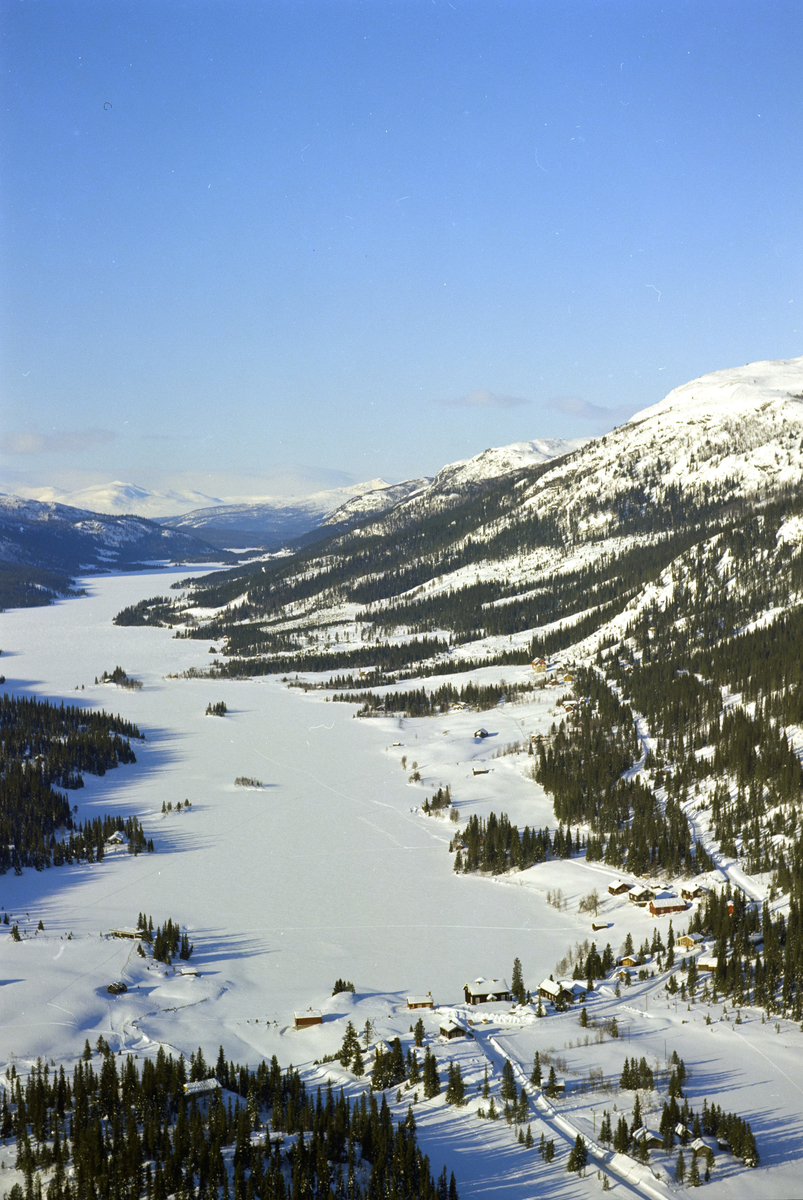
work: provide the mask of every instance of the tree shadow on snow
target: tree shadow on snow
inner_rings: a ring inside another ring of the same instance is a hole
[[[760,1158],[760,1166],[764,1168],[778,1167],[786,1163],[800,1161],[803,1144],[803,1118],[780,1115],[773,1109],[756,1110],[745,1113],[755,1136]]]
[[[473,1113],[458,1121],[418,1121],[417,1135],[422,1148],[434,1162],[446,1162],[448,1172],[453,1169],[461,1196],[497,1196],[506,1200],[532,1200],[536,1197],[545,1196],[578,1200],[578,1176],[566,1172],[560,1159],[562,1150],[569,1151],[569,1142],[556,1135],[555,1140],[557,1170],[546,1170],[535,1148],[528,1149],[497,1135],[498,1123],[477,1120]]]
[[[242,934],[233,935],[220,928],[212,929],[197,928],[192,930],[190,938],[195,947],[191,959],[191,965],[201,970],[204,963],[210,963],[221,960],[242,959],[277,953],[281,947],[262,936]],[[213,975],[214,971],[204,971],[205,975]]]

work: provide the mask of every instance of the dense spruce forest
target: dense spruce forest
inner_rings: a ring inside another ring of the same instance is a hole
[[[88,1043],[70,1078],[61,1066],[57,1072],[39,1060],[24,1082],[12,1064],[0,1098],[0,1132],[16,1146],[16,1167],[25,1173],[26,1185],[15,1184],[8,1200],[115,1200],[127,1196],[163,1200],[172,1195],[184,1200],[223,1195],[236,1200],[290,1200],[295,1197],[318,1196],[339,1200],[368,1200],[387,1195],[402,1200],[459,1200],[454,1175],[434,1180],[428,1159],[417,1146],[414,1116],[394,1124],[385,1096],[363,1095],[352,1101],[328,1087],[311,1094],[296,1070],[282,1072],[276,1057],[253,1070],[226,1061],[221,1048],[215,1069],[208,1067],[200,1050],[189,1059],[171,1057],[160,1046],[155,1059],[117,1058],[101,1036],[94,1055]],[[185,1085],[210,1079],[210,1090],[188,1096]]]
[[[135,817],[101,816],[82,823],[75,820],[66,792],[57,790],[83,788],[83,773],[102,775],[108,770],[137,761],[129,740],[143,738],[136,726],[109,713],[5,694],[0,702],[0,874],[12,868],[18,874],[25,867],[43,868],[81,861],[101,860],[107,839],[118,830],[126,835],[130,853],[154,849]]]
[[[70,598],[86,595],[86,589],[74,587],[74,580],[68,575],[62,572],[41,567],[10,562],[2,562],[0,566],[0,611],[13,608],[25,608],[47,605],[57,599]]]

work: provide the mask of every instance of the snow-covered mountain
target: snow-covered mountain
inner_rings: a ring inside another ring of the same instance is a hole
[[[660,402],[634,415],[627,423],[585,446],[579,454],[544,474],[522,494],[522,506],[553,513],[565,528],[573,526],[573,536],[596,536],[616,524],[619,501],[660,509],[672,494],[719,501],[771,493],[786,485],[797,486],[803,477],[803,362],[803,358],[760,362],[709,373],[673,390]]]
[[[143,518],[113,516],[53,503],[47,503],[0,494],[0,564],[19,564],[72,573],[112,567],[132,566],[155,560],[186,559],[193,560],[216,557],[211,547],[194,536],[164,528]]]
[[[380,487],[374,488],[345,502],[327,516],[321,524],[321,528],[333,527],[344,528],[357,522],[379,515],[405,500],[425,492],[432,482],[431,478],[424,477],[391,485],[382,483]]]
[[[392,489],[375,489],[330,516],[331,537],[261,570],[259,586],[244,571],[243,586],[251,621],[258,624],[264,608],[274,614],[287,594],[289,628],[304,630],[308,612],[316,623],[323,608],[342,613],[347,626],[362,604],[395,612],[404,636],[451,629],[470,644],[493,631],[530,640],[534,630],[551,623],[576,622],[578,638],[621,613],[635,589],[697,537],[751,511],[754,504],[796,496],[803,481],[803,358],[719,370],[686,384],[607,435],[591,441],[522,443],[490,451],[442,469],[431,482],[417,479],[393,506],[385,506]],[[300,608],[294,606],[299,587],[307,599]]]
[[[498,448],[490,448],[475,456],[446,465],[437,473],[432,482],[432,491],[444,493],[451,491],[458,492],[494,479],[571,454],[588,443],[589,438],[573,439],[542,439],[514,443]]]
[[[223,504],[223,500],[200,492],[170,489],[166,491],[148,490],[137,485],[120,481],[115,481],[105,484],[99,484],[72,491],[51,487],[41,488],[18,486],[15,493],[23,498],[48,503],[53,503],[109,515],[129,515],[134,514],[153,520],[162,517],[173,516],[199,508]]]
[[[441,468],[433,478],[425,477],[406,481],[396,485],[386,485],[346,503],[330,515],[322,525],[341,528],[373,516],[377,516],[409,501],[418,507],[419,501],[423,506],[435,504],[439,499],[464,495],[493,481],[572,453],[587,443],[588,439],[538,439],[488,449],[470,458],[456,461]]]
[[[437,496],[461,494],[504,476],[573,452],[586,444],[587,439],[539,439],[487,450],[471,458],[445,465],[434,478],[423,477],[392,484],[376,479],[346,487],[332,489],[301,497],[267,498],[248,503],[228,504],[188,512],[179,517],[163,518],[161,523],[171,528],[192,531],[218,545],[242,545],[244,536],[269,545],[296,538],[320,528],[341,530],[387,512],[408,501],[431,501]]]
[[[163,518],[160,523],[166,527],[192,532],[221,546],[251,544],[277,545],[307,533],[319,526],[329,514],[343,505],[368,493],[380,495],[391,486],[381,479],[377,479],[300,496],[262,497],[247,501],[195,509],[181,516]],[[394,502],[391,498],[384,507]]]

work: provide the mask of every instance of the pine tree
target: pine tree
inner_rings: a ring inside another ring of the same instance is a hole
[[[692,1158],[691,1166],[689,1171],[688,1182],[688,1186],[693,1187],[699,1187],[701,1182],[696,1152]]]
[[[506,1059],[502,1069],[500,1092],[502,1099],[509,1100],[517,1100],[517,1092],[512,1064],[510,1060]]]
[[[542,1080],[542,1074],[540,1062],[540,1053],[536,1050],[534,1057],[532,1072],[530,1078],[530,1082],[534,1085],[540,1087]]]
[[[449,1063],[449,1077],[445,1097],[447,1103],[460,1107],[465,1106],[465,1089],[460,1066],[461,1065]]]
[[[424,1095],[426,1099],[430,1099],[440,1094],[441,1086],[440,1079],[437,1068],[437,1063],[435,1057],[427,1046],[424,1059],[423,1070],[423,1085]]]
[[[567,1164],[567,1171],[583,1174],[587,1161],[588,1154],[585,1142],[581,1135],[578,1132],[574,1146],[570,1152]]]
[[[514,960],[511,983],[511,991],[514,998],[519,1004],[525,1004],[527,995],[523,980],[522,964],[517,956]]]
[[[642,1126],[642,1118],[639,1094],[636,1093],[632,1120],[630,1128],[633,1132]]]
[[[675,1177],[678,1184],[683,1184],[685,1173],[685,1162],[682,1149],[678,1153],[675,1169]]]

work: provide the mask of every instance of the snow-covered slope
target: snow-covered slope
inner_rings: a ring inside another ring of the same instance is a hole
[[[613,432],[586,445],[575,457],[546,473],[521,497],[526,504],[560,513],[562,522],[574,525],[575,535],[598,535],[601,527],[608,528],[623,493],[630,497],[633,504],[662,506],[671,490],[701,499],[715,495],[720,499],[768,494],[786,485],[797,485],[803,477],[803,362],[802,358],[750,364],[709,373],[672,391],[663,401],[640,412]]]
[[[415,520],[420,510],[430,508],[450,498],[462,496],[486,484],[530,467],[537,466],[573,453],[587,443],[588,439],[538,439],[488,449],[475,456],[446,465],[432,478],[424,477],[377,489],[343,505],[328,517],[323,526],[341,527],[397,509],[405,520]]]
[[[514,472],[572,454],[588,443],[590,439],[581,438],[577,439],[541,439],[514,443],[501,447],[488,449],[475,456],[444,466],[436,475],[432,482],[432,490],[440,492],[459,491]]]
[[[392,485],[384,484],[346,502],[331,513],[322,524],[322,528],[330,526],[340,526],[379,515],[401,502],[424,492],[432,482],[429,476]]]

